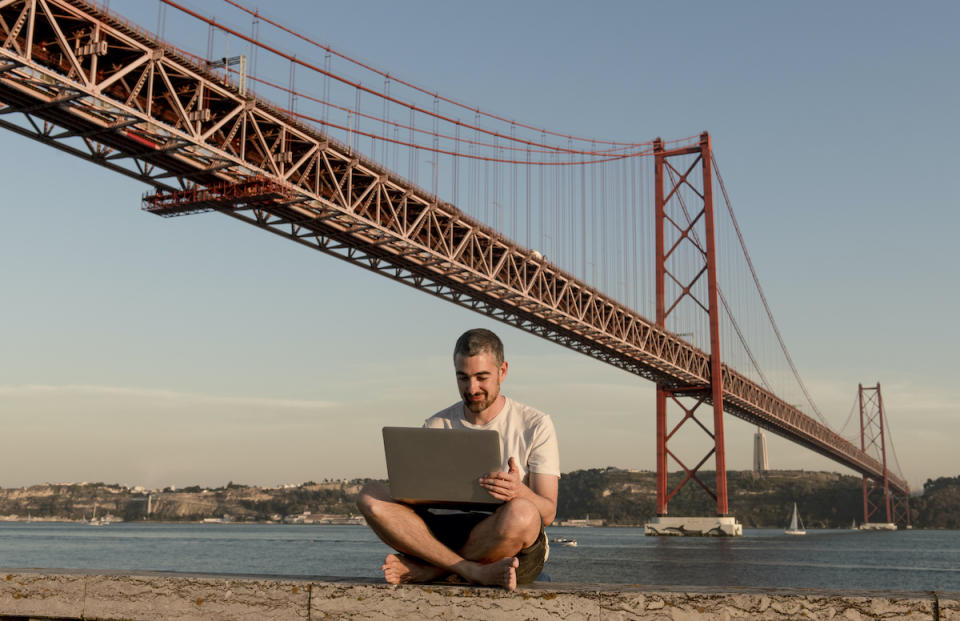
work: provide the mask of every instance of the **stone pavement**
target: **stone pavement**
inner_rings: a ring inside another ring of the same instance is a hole
[[[899,619],[922,621],[960,621],[960,593],[829,592],[806,590],[759,589],[687,589],[625,585],[603,585],[539,583],[511,593],[485,587],[426,585],[392,586],[372,581],[180,574],[156,572],[139,573],[0,569],[0,621],[55,620],[149,621],[160,620],[274,620],[365,619],[376,620],[421,619],[466,620],[470,619],[659,620],[685,621],[755,619],[838,619],[842,620]]]

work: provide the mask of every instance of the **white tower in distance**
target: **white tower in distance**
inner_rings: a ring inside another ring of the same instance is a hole
[[[761,430],[757,427],[757,431],[754,437],[753,468],[753,472],[758,474],[765,472],[769,469],[767,455],[766,440],[765,436]]]

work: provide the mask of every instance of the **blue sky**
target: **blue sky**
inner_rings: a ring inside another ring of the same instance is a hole
[[[614,139],[678,138],[708,130],[741,226],[781,330],[808,386],[831,424],[844,423],[860,383],[881,383],[897,454],[909,483],[958,474],[954,448],[960,411],[952,391],[959,345],[956,235],[960,198],[956,183],[960,83],[956,70],[960,6],[952,2],[661,3],[645,2],[328,3],[291,1],[270,4],[267,14],[366,62],[463,101],[558,131]],[[654,385],[560,347],[214,213],[167,220],[140,211],[142,185],[5,131],[0,134],[0,280],[4,292],[0,315],[0,423],[5,429],[0,461],[0,486],[16,486],[49,481],[105,481],[147,485],[299,482],[312,479],[385,475],[378,429],[385,424],[416,424],[457,398],[449,351],[458,333],[478,325],[500,332],[512,367],[503,391],[553,415],[560,435],[562,470],[608,466],[654,468]],[[845,470],[807,451],[770,436],[771,467]],[[752,427],[727,417],[728,468],[749,468]],[[155,32],[158,10],[154,0],[112,0],[110,7]],[[166,33],[173,38],[179,16],[167,8]],[[209,13],[216,3],[187,3]]]

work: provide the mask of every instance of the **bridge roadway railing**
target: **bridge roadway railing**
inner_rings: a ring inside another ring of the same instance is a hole
[[[476,311],[481,312],[645,378],[675,388],[704,388],[709,382],[709,355],[558,268],[533,250],[521,247],[441,200],[268,103],[246,94],[209,70],[205,62],[159,42],[122,19],[77,0],[15,0],[0,7],[0,126],[151,185],[158,191],[144,198],[144,209],[165,216],[215,210]],[[727,366],[723,366],[724,410],[824,455],[873,479],[883,479],[882,464],[837,434]],[[887,472],[891,487],[904,494],[908,488],[904,481]]]

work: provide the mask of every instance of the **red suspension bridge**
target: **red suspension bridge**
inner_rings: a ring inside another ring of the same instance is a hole
[[[829,426],[796,371],[760,287],[719,171],[708,133],[676,141],[618,142],[573,136],[492,114],[361,63],[233,0],[222,6],[253,21],[251,36],[171,0],[159,4],[180,12],[194,35],[186,40],[208,42],[205,55],[180,49],[98,5],[82,0],[0,0],[0,126],[149,185],[142,208],[164,217],[216,211],[538,335],[656,383],[658,514],[666,516],[670,499],[687,483],[697,484],[715,499],[719,516],[728,514],[723,427],[724,411],[798,443],[864,476],[864,521],[904,522],[909,486],[895,468],[879,386],[858,390],[860,426],[851,438]],[[690,429],[704,431],[704,454],[680,456],[675,439]],[[248,54],[216,58],[213,50],[231,43]],[[678,485],[668,486],[667,469],[678,466],[686,473]],[[713,458],[715,481],[704,480],[701,471]]]

